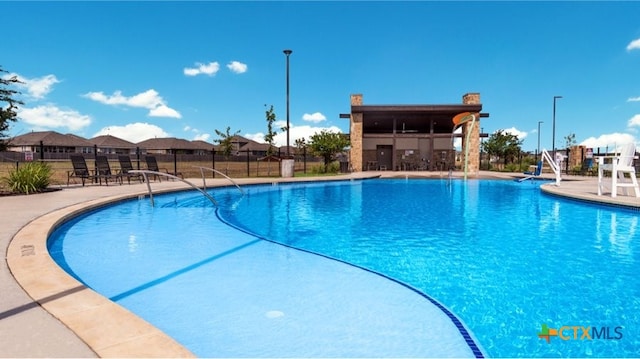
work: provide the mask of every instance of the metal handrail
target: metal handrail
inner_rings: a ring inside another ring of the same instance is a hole
[[[151,205],[154,206],[154,201],[149,179],[147,174],[159,175],[178,180],[187,184],[200,192],[206,197],[217,207],[218,205],[214,198],[205,191],[201,189],[192,183],[179,177],[172,175],[167,173],[147,170],[129,170],[128,173],[137,173],[142,174],[147,185],[150,197]]]
[[[554,173],[555,174],[556,186],[559,186],[561,181],[561,170],[558,163],[553,159],[552,159],[550,155],[545,148],[542,151],[542,158],[547,161],[550,167]]]
[[[242,195],[244,195],[244,191],[242,189],[233,179],[221,172],[213,168],[200,166],[193,166],[193,167],[199,168],[201,172],[203,183],[203,189],[206,190],[206,182],[204,172],[205,169],[221,175],[227,179],[238,188]]]

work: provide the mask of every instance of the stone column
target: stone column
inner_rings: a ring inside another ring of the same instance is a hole
[[[469,145],[467,170],[469,174],[475,173],[477,176],[480,166],[480,113],[474,114],[476,118],[472,128],[472,122],[470,121],[463,124],[462,129],[462,154],[463,164],[467,159],[465,158],[467,137],[469,135]],[[463,104],[480,104],[480,93],[468,93],[463,96]]]
[[[350,121],[350,160],[353,172],[361,172],[363,169],[363,113],[354,113],[352,110]],[[351,94],[351,106],[362,106],[362,94]]]

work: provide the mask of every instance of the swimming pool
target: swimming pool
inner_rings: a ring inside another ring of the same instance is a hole
[[[540,194],[537,184],[506,181],[385,180],[246,187],[247,195],[241,197],[236,189],[216,189],[211,192],[220,203],[218,214],[223,221],[263,238],[337,259],[380,273],[412,287],[444,304],[466,324],[490,357],[553,357],[566,356],[631,357],[640,352],[640,343],[635,334],[640,322],[640,287],[634,277],[638,271],[636,238],[637,213],[564,200]],[[219,222],[213,207],[201,194],[189,192],[158,196],[155,209],[145,201],[129,201],[82,216],[62,226],[51,236],[50,250],[55,259],[71,273],[117,302],[145,308],[144,300],[153,299],[158,282],[182,281],[181,275],[166,276],[185,268],[194,272],[204,268],[208,258],[202,250],[211,244],[203,239],[213,231],[219,242],[239,232]],[[264,264],[263,259],[255,259],[256,251],[244,257],[235,256],[246,248],[258,246],[251,235],[237,251],[225,258]],[[538,337],[545,325],[561,331],[548,342]],[[154,258],[176,266],[174,271],[154,267],[147,262]],[[250,281],[247,275],[265,272],[267,267],[251,265],[242,280]],[[597,329],[590,341],[580,335],[586,327]],[[198,320],[199,312],[194,313],[177,325],[189,325],[188,320]],[[572,328],[579,327],[578,338],[563,340],[573,335]],[[144,273],[145,280],[133,279],[131,273]],[[285,314],[274,308],[268,315],[275,317]],[[242,287],[243,281],[234,280],[227,285]],[[222,280],[213,273],[205,273],[215,282]],[[229,306],[229,321],[214,324],[227,326],[233,314]],[[208,294],[214,304],[219,297],[213,292]],[[167,218],[180,218],[166,227]],[[152,315],[163,316],[162,310],[156,308]],[[167,242],[161,250],[153,244]],[[408,352],[403,356],[420,356],[415,352]],[[184,294],[175,303],[184,303]]]

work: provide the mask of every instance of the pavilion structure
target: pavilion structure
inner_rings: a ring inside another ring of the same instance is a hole
[[[416,105],[364,105],[362,94],[351,94],[351,114],[341,114],[340,118],[350,118],[350,169],[355,172],[374,170],[426,170],[430,171],[454,169],[456,162],[463,163],[468,160],[467,165],[470,173],[477,173],[480,166],[480,118],[489,117],[487,113],[482,113],[482,106],[479,93],[467,93],[462,98],[462,104]],[[453,119],[456,115],[467,112],[475,115],[475,121],[460,125],[461,133],[453,134],[455,126]],[[453,144],[454,137],[462,137],[462,149],[459,160],[456,161],[456,151]]]

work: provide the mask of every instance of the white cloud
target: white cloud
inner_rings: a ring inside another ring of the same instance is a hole
[[[632,118],[628,120],[627,126],[630,127],[640,127],[640,114],[637,114],[632,117]]]
[[[109,105],[121,105],[139,108],[144,108],[149,109],[148,117],[159,117],[182,118],[181,114],[177,111],[168,107],[161,96],[153,88],[142,93],[129,97],[123,96],[121,91],[115,91],[110,97],[101,92],[90,92],[84,95],[83,96],[92,100]]]
[[[136,143],[152,138],[159,138],[170,137],[170,135],[161,128],[155,125],[147,123],[133,123],[122,126],[109,126],[103,128],[93,135],[93,137],[108,134],[131,142]]]
[[[192,139],[195,140],[199,140],[207,142],[211,136],[210,134],[204,133],[200,133],[202,134],[198,134]]]
[[[580,143],[588,148],[602,148],[604,152],[607,148],[612,149],[622,144],[632,142],[636,142],[636,139],[632,135],[624,133],[613,133],[611,134],[604,134],[597,137],[592,137],[588,138]]]
[[[634,97],[628,98],[627,102],[640,102],[640,96],[638,97]]]
[[[627,51],[631,51],[636,49],[640,49],[640,39],[637,39],[632,41],[627,45],[626,49]]]
[[[246,64],[237,61],[233,61],[228,64],[227,63],[227,68],[231,71],[237,74],[245,73],[246,72],[248,68]]]
[[[26,78],[15,73],[11,73],[3,78],[11,78],[15,76],[21,83],[15,83],[16,87],[24,89],[27,91],[28,95],[35,99],[40,99],[44,98],[47,94],[51,92],[54,85],[60,82],[56,77],[56,76],[52,74],[37,78]]]
[[[325,127],[318,127],[306,125],[300,126],[295,126],[290,123],[289,142],[290,146],[294,146],[296,139],[304,138],[308,144],[311,136],[324,130],[337,133],[342,133],[341,129],[335,126]],[[286,146],[286,131],[278,131],[274,139],[274,145],[279,147]],[[264,144],[264,133],[256,133],[254,134],[247,134],[242,136]],[[286,126],[286,121],[277,121],[273,124],[275,128],[281,128]]]
[[[303,120],[306,121],[310,122],[317,123],[324,121],[326,121],[326,117],[321,113],[320,112],[316,112],[312,114],[308,114],[306,112],[302,117]]]
[[[505,129],[503,129],[504,134],[505,133],[509,133],[518,137],[518,140],[524,140],[527,136],[527,132],[524,132],[519,130],[514,127],[511,128]]]
[[[187,76],[196,76],[202,74],[210,76],[214,76],[219,70],[220,66],[218,62],[211,62],[207,64],[197,63],[195,68],[184,68],[183,72]]]
[[[261,132],[257,132],[257,133],[250,134],[246,134],[242,135],[244,137],[251,140],[261,143],[265,143],[264,138],[265,134]]]
[[[175,110],[165,105],[161,105],[155,108],[154,108],[149,111],[149,116],[152,117],[162,117],[177,118],[181,118],[181,114]]]
[[[22,121],[32,126],[37,129],[43,129],[64,128],[70,131],[78,131],[90,125],[92,121],[90,117],[86,115],[83,115],[74,110],[63,110],[54,105],[49,104],[35,107],[33,108],[23,108],[18,110],[18,118]]]
[[[207,133],[203,133],[198,129],[187,125],[182,130],[186,132],[190,132],[194,133],[192,140],[201,140],[206,142],[211,136],[211,135]]]

